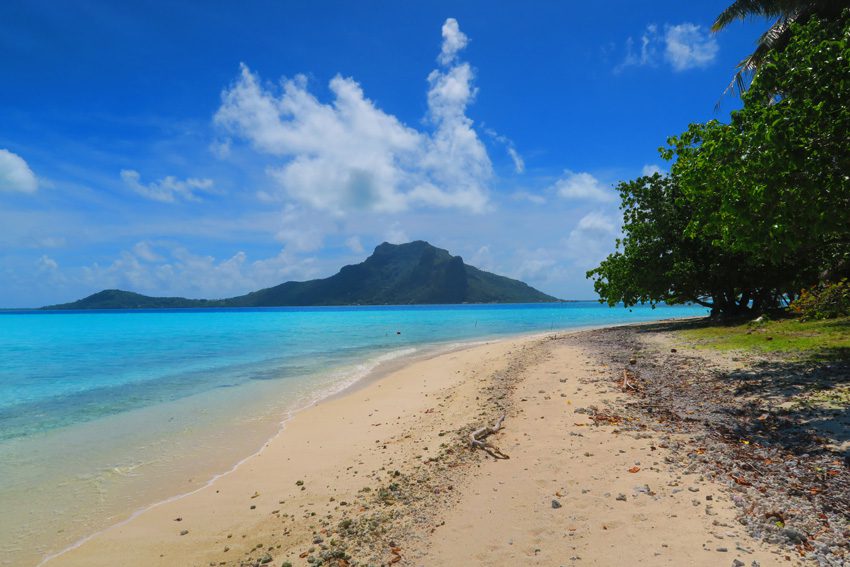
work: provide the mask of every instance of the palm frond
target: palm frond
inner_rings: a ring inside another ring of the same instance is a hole
[[[807,2],[800,0],[735,0],[732,4],[723,11],[716,19],[712,26],[712,31],[719,31],[734,21],[741,20],[754,16],[776,17],[782,14],[789,9],[794,9]]]
[[[834,17],[850,6],[850,0],[736,0],[716,18],[711,30],[717,32],[736,20],[742,20],[752,16],[779,17],[758,40],[755,51],[742,60],[737,66],[735,74],[721,97],[736,91],[743,93],[746,89],[747,78],[751,78],[772,51],[783,49],[790,39],[790,28],[792,23],[797,22],[803,23],[813,16]],[[720,100],[714,108],[719,108]]]

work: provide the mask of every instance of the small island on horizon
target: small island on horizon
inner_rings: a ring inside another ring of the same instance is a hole
[[[376,247],[372,255],[361,263],[342,267],[338,273],[327,278],[299,282],[291,281],[236,297],[220,299],[191,299],[180,297],[154,297],[117,289],[104,290],[73,302],[42,307],[47,310],[133,309],[319,306],[390,305],[489,303],[553,303],[563,301],[546,294],[521,281],[488,272],[464,263],[463,259],[425,241],[419,240],[403,244],[383,243]]]

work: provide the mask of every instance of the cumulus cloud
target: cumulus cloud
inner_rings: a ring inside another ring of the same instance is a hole
[[[475,97],[474,73],[467,63],[457,61],[457,54],[468,42],[454,20],[448,19],[443,28],[443,47],[439,59],[442,65],[428,76],[429,89],[427,95],[429,131],[420,131],[404,124],[394,116],[386,113],[367,97],[354,79],[337,75],[328,83],[333,99],[331,103],[321,102],[309,91],[306,78],[301,76],[283,80],[281,90],[262,84],[260,78],[243,64],[237,81],[222,94],[222,103],[214,118],[215,123],[228,134],[245,140],[259,153],[280,158],[284,163],[269,166],[267,172],[288,197],[314,208],[341,214],[352,211],[399,212],[417,205],[458,208],[476,212],[484,210],[488,201],[487,183],[492,176],[492,163],[465,110]]]
[[[139,172],[132,170],[121,170],[120,175],[126,186],[145,198],[161,202],[172,203],[182,199],[186,201],[196,201],[200,200],[198,193],[211,192],[213,185],[213,181],[209,179],[188,178],[184,180],[180,180],[172,176],[168,176],[158,181],[142,185]]]
[[[665,36],[665,58],[677,72],[697,67],[705,67],[713,62],[719,50],[719,46],[714,36],[696,24],[685,23],[668,27]]]
[[[669,64],[677,72],[699,67],[706,67],[714,61],[719,50],[719,46],[714,36],[707,30],[696,24],[686,22],[678,25],[665,25],[662,34],[656,24],[649,24],[640,37],[640,46],[638,50],[634,37],[629,37],[626,41],[626,54],[622,62],[614,68],[616,74],[628,67],[657,66],[663,61]]]
[[[586,214],[582,217],[563,242],[566,254],[578,267],[585,269],[595,266],[609,253],[613,250],[615,239],[619,233],[619,225],[616,218],[597,211]]]
[[[384,234],[384,240],[389,243],[394,244],[402,244],[410,241],[410,238],[404,230],[399,222],[395,222],[390,226],[388,227]]]
[[[13,192],[34,193],[38,188],[38,181],[35,175],[28,165],[25,160],[18,155],[5,149],[0,149],[0,192]]]
[[[438,58],[439,62],[443,65],[450,65],[455,59],[459,51],[465,48],[468,43],[468,38],[460,29],[457,20],[453,18],[448,18],[444,23],[442,27],[442,35],[443,39],[441,52]]]
[[[299,252],[311,252],[321,248],[324,241],[324,233],[321,227],[310,219],[305,217],[297,206],[290,204],[284,208],[281,220],[283,225],[276,235],[276,239],[287,246],[291,250]]]
[[[151,243],[144,241],[140,241],[134,245],[133,250],[134,254],[141,259],[150,262],[155,262],[160,261],[164,258],[155,252]]]
[[[583,172],[573,172],[569,170],[565,170],[563,176],[555,182],[551,188],[560,196],[567,199],[605,202],[609,202],[615,200],[615,195],[611,190],[602,185],[596,177],[589,173]]]
[[[524,253],[520,264],[515,272],[516,277],[524,281],[532,280],[539,283],[544,283],[558,277],[564,269],[562,260],[555,251],[544,248],[539,248]]]
[[[37,280],[34,284],[34,287],[40,287],[46,285],[51,288],[56,288],[62,286],[66,283],[67,279],[63,273],[58,262],[54,259],[47,255],[42,255],[36,262],[36,274]]]
[[[116,287],[156,295],[174,295],[213,298],[235,295],[287,281],[307,279],[319,275],[315,258],[299,256],[292,251],[285,248],[272,257],[251,261],[245,252],[239,250],[231,256],[220,260],[210,255],[197,254],[182,246],[162,243],[139,242],[130,250],[125,250],[113,261],[105,265],[97,263],[84,267],[73,276],[73,283],[85,285],[92,288]],[[42,261],[48,271],[57,272]]]

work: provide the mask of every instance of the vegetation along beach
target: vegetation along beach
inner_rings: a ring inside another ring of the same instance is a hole
[[[240,3],[9,0],[0,4],[0,411],[0,567],[613,566],[850,567],[850,0],[738,0],[574,3],[533,2],[250,2]]]

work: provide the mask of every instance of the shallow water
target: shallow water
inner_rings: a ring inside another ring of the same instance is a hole
[[[292,412],[353,383],[385,361],[460,342],[523,333],[706,314],[702,307],[612,309],[590,302],[543,305],[443,306],[62,312],[0,312],[0,510],[0,565],[27,565],[121,519],[134,510],[170,496],[195,489],[260,448]]]

